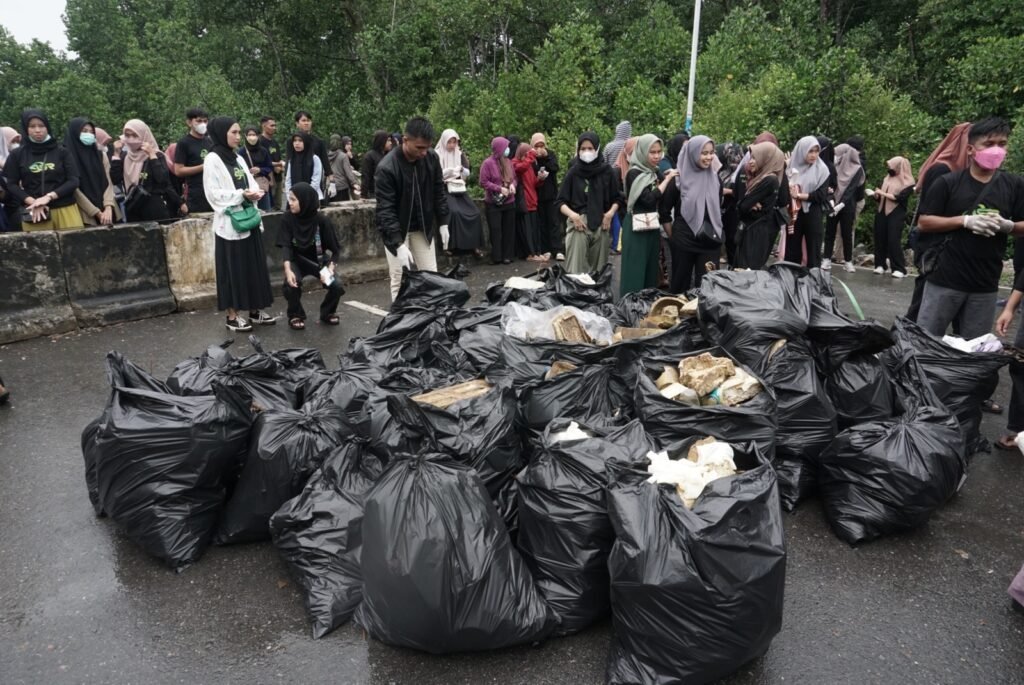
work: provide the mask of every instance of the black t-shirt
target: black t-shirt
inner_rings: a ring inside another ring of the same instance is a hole
[[[178,142],[175,152],[174,162],[187,167],[203,165],[206,156],[212,147],[212,143],[208,137],[198,139],[188,133]],[[205,197],[203,186],[203,174],[199,173],[185,179],[189,192],[190,197],[201,196]]]
[[[281,161],[281,149],[276,140],[268,139],[261,134],[259,137],[259,145],[266,149],[272,162],[277,163]]]
[[[997,291],[1007,244],[1007,235],[1000,233],[993,237],[978,236],[964,227],[941,235],[946,238],[937,268],[929,277],[929,281],[939,286],[970,293],[989,293]],[[985,194],[979,206],[977,201],[985,185],[973,177],[968,169],[944,175],[935,180],[922,200],[920,215],[952,217],[978,213],[979,208],[998,209],[1002,217],[1017,221],[1024,220],[1024,189],[1018,176],[1000,171],[988,184],[994,184]]]

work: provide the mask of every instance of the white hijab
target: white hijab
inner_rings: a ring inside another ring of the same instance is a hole
[[[440,159],[442,169],[457,168],[462,169],[462,153],[461,146],[457,144],[454,151],[448,151],[447,146],[448,142],[454,137],[459,142],[459,136],[455,130],[450,128],[444,130],[441,135],[438,143],[434,148]]]
[[[813,136],[805,136],[798,141],[791,154],[789,170],[790,184],[799,186],[802,193],[812,193],[829,180],[829,168],[819,157],[813,165],[807,164],[806,157],[811,148],[820,146],[818,139]],[[810,206],[809,202],[801,201],[802,212],[809,212]]]

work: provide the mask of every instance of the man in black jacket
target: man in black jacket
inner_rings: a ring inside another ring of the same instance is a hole
[[[422,270],[436,271],[435,236],[440,235],[444,244],[448,242],[448,208],[440,160],[432,148],[434,141],[434,131],[431,123],[423,117],[414,117],[407,122],[401,145],[389,152],[377,166],[374,183],[377,202],[375,221],[385,247],[390,274],[392,300],[396,298],[401,282],[403,269],[415,267]]]

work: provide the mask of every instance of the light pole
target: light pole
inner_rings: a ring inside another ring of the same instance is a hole
[[[692,134],[693,109],[696,69],[699,36],[701,4],[702,0],[694,0],[694,15],[692,35],[691,55],[689,75],[686,119],[684,128],[687,134]]]

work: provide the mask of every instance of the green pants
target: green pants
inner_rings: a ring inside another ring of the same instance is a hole
[[[620,274],[620,295],[658,286],[659,273],[660,241],[660,230],[655,230],[636,232],[632,231],[632,215],[628,213],[622,223],[621,237],[622,241],[622,250]]]
[[[595,230],[577,231],[573,226],[571,221],[567,221],[567,225],[565,238],[566,250],[565,270],[569,273],[595,273],[601,270],[607,264],[611,242],[610,232],[599,227]]]

